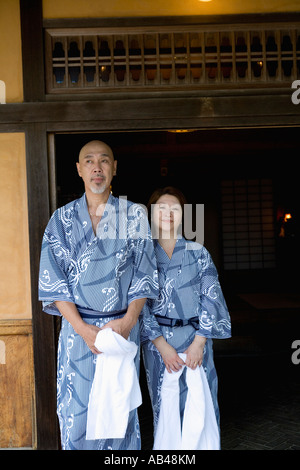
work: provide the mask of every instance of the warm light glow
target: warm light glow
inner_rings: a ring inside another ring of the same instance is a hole
[[[194,129],[178,129],[174,130],[168,130],[168,132],[173,133],[186,133],[193,132],[196,130]]]
[[[286,213],[284,217],[284,222],[288,221],[287,220],[292,218],[291,214],[290,213]]]
[[[210,2],[212,0],[199,0],[197,1],[204,2]]]

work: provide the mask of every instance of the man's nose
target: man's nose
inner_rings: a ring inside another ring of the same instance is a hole
[[[102,167],[100,162],[96,162],[94,168],[93,167],[93,172],[98,173],[98,172],[102,172]]]

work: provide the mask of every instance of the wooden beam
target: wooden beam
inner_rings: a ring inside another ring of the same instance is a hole
[[[243,126],[293,125],[299,124],[300,106],[292,103],[290,93],[280,93],[273,95],[198,97],[157,98],[141,100],[137,99],[124,100],[118,99],[112,100],[55,102],[37,103],[9,104],[0,106],[0,131],[1,124],[14,126],[29,123],[44,123],[48,131],[79,130],[83,125],[82,130],[107,129],[152,129],[182,127],[206,127]]]
[[[44,19],[44,27],[49,28],[82,28],[105,27],[135,27],[140,26],[142,27],[187,25],[216,25],[253,23],[257,24],[273,22],[277,22],[300,21],[300,11],[296,12],[290,12],[250,14],[206,15],[168,16],[140,17],[122,17],[118,18],[114,17],[108,18],[66,18]]]
[[[42,0],[20,0],[21,37],[22,41],[23,82],[24,94],[24,101],[30,102],[35,101],[43,101],[45,97],[44,88],[44,69],[43,34]]]
[[[23,111],[15,109],[16,115],[15,124],[12,123],[11,132],[18,126],[26,132],[26,157],[28,201],[31,284],[32,306],[32,323],[34,354],[34,367],[36,403],[36,441],[38,449],[58,449],[58,434],[56,412],[56,365],[55,342],[55,330],[54,319],[42,313],[41,304],[38,300],[38,284],[40,248],[44,230],[49,217],[48,163],[47,158],[47,138],[46,125],[38,119],[19,118]],[[20,12],[22,47],[24,101],[32,103],[28,106],[34,106],[33,102],[45,101],[44,85],[45,81],[44,76],[42,6],[42,0],[20,0]],[[7,123],[2,130],[7,132]],[[22,105],[26,110],[26,102]],[[31,108],[31,112],[35,112],[35,108]]]
[[[47,148],[47,139],[46,128],[44,124],[28,124],[26,131],[26,145],[28,200],[29,228],[32,307],[32,320],[34,353],[36,405],[37,449],[58,449],[58,434],[56,412],[56,364],[55,341],[55,329],[54,318],[42,312],[41,304],[38,300],[38,285],[40,252],[43,233],[50,216],[49,209],[48,169]]]

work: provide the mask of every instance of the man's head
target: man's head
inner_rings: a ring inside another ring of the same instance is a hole
[[[88,143],[82,148],[79,154],[79,161],[76,163],[79,176],[83,179],[86,192],[90,191],[95,194],[102,194],[109,191],[110,185],[114,175],[116,175],[117,162],[114,158],[112,150],[108,145],[103,142],[94,140]]]

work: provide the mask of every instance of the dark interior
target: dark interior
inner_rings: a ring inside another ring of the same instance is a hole
[[[211,253],[227,287],[232,291],[261,291],[261,281],[265,290],[290,289],[295,288],[296,261],[299,257],[299,210],[297,156],[299,149],[299,128],[253,128],[249,129],[195,130],[190,132],[173,132],[167,131],[92,133],[78,134],[59,134],[55,135],[57,182],[57,205],[60,206],[82,195],[83,191],[82,180],[78,177],[75,163],[82,146],[91,140],[96,139],[102,140],[111,146],[118,161],[117,175],[111,184],[114,196],[126,196],[130,200],[146,205],[151,194],[155,188],[170,185],[178,186],[184,193],[189,203],[193,204],[202,203],[205,207],[205,245]],[[223,277],[221,218],[222,220],[221,193],[221,181],[228,179],[250,179],[253,178],[270,178],[273,184],[274,218],[276,241],[276,267],[270,271],[258,270],[254,273],[228,271]],[[284,213],[292,213],[292,219],[288,221],[289,236],[284,239],[278,237],[280,229],[280,216]],[[291,276],[286,276],[287,270]]]

